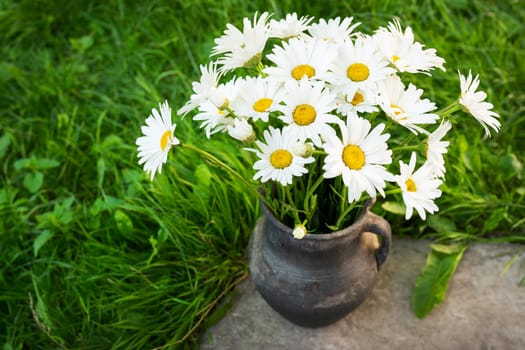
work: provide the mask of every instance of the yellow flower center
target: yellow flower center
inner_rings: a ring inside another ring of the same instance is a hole
[[[361,104],[363,101],[364,103],[364,97],[361,93],[357,92],[356,92],[353,97],[351,104],[354,106]]]
[[[400,59],[400,57],[396,55],[393,55],[392,57],[392,61],[395,62]]]
[[[296,80],[300,80],[304,77],[302,76],[306,75],[308,79],[315,75],[315,68],[307,64],[302,64],[297,66],[292,70],[291,74]]]
[[[405,181],[406,189],[409,192],[416,192],[416,186],[415,182],[411,179],[410,178]]]
[[[253,109],[257,112],[266,112],[267,109],[272,105],[273,101],[272,99],[268,98],[262,98],[258,100],[253,104]]]
[[[405,120],[408,118],[405,116],[401,116],[400,118],[400,115],[404,114],[404,110],[399,106],[395,104],[391,104],[390,107],[395,110],[393,112],[395,116],[399,118],[399,120]]]
[[[403,114],[403,111],[401,107],[395,104],[391,104],[390,107],[395,110],[394,111],[393,113],[397,116],[399,116],[402,112]]]
[[[347,69],[347,77],[353,81],[356,82],[360,82],[366,80],[369,76],[370,72],[368,67],[365,64],[361,63],[352,63]]]
[[[278,149],[271,154],[270,158],[270,162],[273,167],[277,169],[283,169],[289,166],[292,162],[293,157],[291,153],[287,150],[282,149]]]
[[[346,166],[353,170],[360,170],[364,166],[365,162],[365,154],[359,146],[355,145],[348,145],[344,148],[342,157],[344,162]]]
[[[310,105],[308,104],[301,104],[296,107],[293,113],[293,119],[295,123],[301,126],[304,126],[309,125],[315,121],[316,117],[316,112],[314,108]]]
[[[165,151],[169,141],[171,141],[173,136],[171,130],[166,130],[162,135],[160,141],[161,150],[164,151]]]

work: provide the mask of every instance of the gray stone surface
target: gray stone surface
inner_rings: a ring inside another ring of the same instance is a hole
[[[239,297],[225,317],[202,337],[201,349],[250,349],[285,349],[298,350],[321,349],[325,350],[358,349],[525,349],[525,288],[520,288],[518,284],[525,274],[525,246],[515,245],[493,245],[471,244],[467,250],[450,283],[445,301],[422,320],[415,317],[410,306],[411,292],[417,276],[423,267],[430,249],[427,241],[394,238],[392,251],[369,298],[347,317],[327,327],[316,329],[307,329],[292,324],[269,307],[255,289],[251,280],[244,281],[239,287]],[[507,263],[514,257],[514,263],[507,269]]]

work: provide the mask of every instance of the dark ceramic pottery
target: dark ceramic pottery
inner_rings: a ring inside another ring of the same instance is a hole
[[[356,222],[343,230],[327,234],[308,234],[301,240],[293,238],[292,229],[280,223],[263,204],[264,214],[255,227],[249,246],[249,261],[250,275],[258,291],[271,307],[287,319],[298,325],[311,328],[325,326],[342,318],[348,314],[366,299],[375,283],[378,272],[388,255],[391,243],[391,228],[386,220],[369,211],[374,202],[370,200],[366,204]]]

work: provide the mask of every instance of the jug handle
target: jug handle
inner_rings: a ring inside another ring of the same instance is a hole
[[[370,232],[377,235],[381,237],[380,247],[375,252],[378,271],[386,260],[390,250],[391,244],[391,228],[388,222],[384,219],[372,213],[369,213],[369,219],[363,227],[361,232]]]

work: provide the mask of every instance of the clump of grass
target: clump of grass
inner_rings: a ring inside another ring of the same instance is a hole
[[[0,153],[2,172],[0,180],[0,344],[5,349],[91,348],[98,349],[190,348],[198,344],[198,337],[222,297],[247,274],[246,259],[247,241],[258,214],[257,200],[233,178],[184,149],[176,149],[159,179],[152,184],[137,164],[134,142],[146,115],[160,102],[167,98],[172,106],[181,106],[189,96],[192,80],[198,79],[198,65],[206,61],[215,37],[219,35],[227,22],[239,23],[242,17],[266,10],[282,15],[292,11],[318,17],[353,16],[363,23],[363,30],[372,30],[397,15],[404,24],[411,25],[418,38],[446,57],[449,70],[470,68],[481,76],[482,85],[502,117],[502,131],[490,140],[481,140],[478,127],[474,138],[469,127],[457,132],[446,160],[451,165],[438,216],[426,223],[416,220],[408,222],[387,213],[396,234],[429,235],[439,240],[524,241],[523,133],[525,97],[523,90],[525,68],[521,63],[525,48],[523,35],[525,11],[517,1],[495,2],[455,0],[420,4],[404,1],[339,2],[319,3],[226,1],[219,4],[209,0],[186,2],[99,2],[87,1],[7,1],[0,3]],[[239,156],[238,146],[223,139],[208,142],[188,119],[176,121],[185,141],[203,145],[249,178],[251,174],[249,155]],[[443,89],[422,88],[439,104],[460,92],[452,74],[435,74]]]

